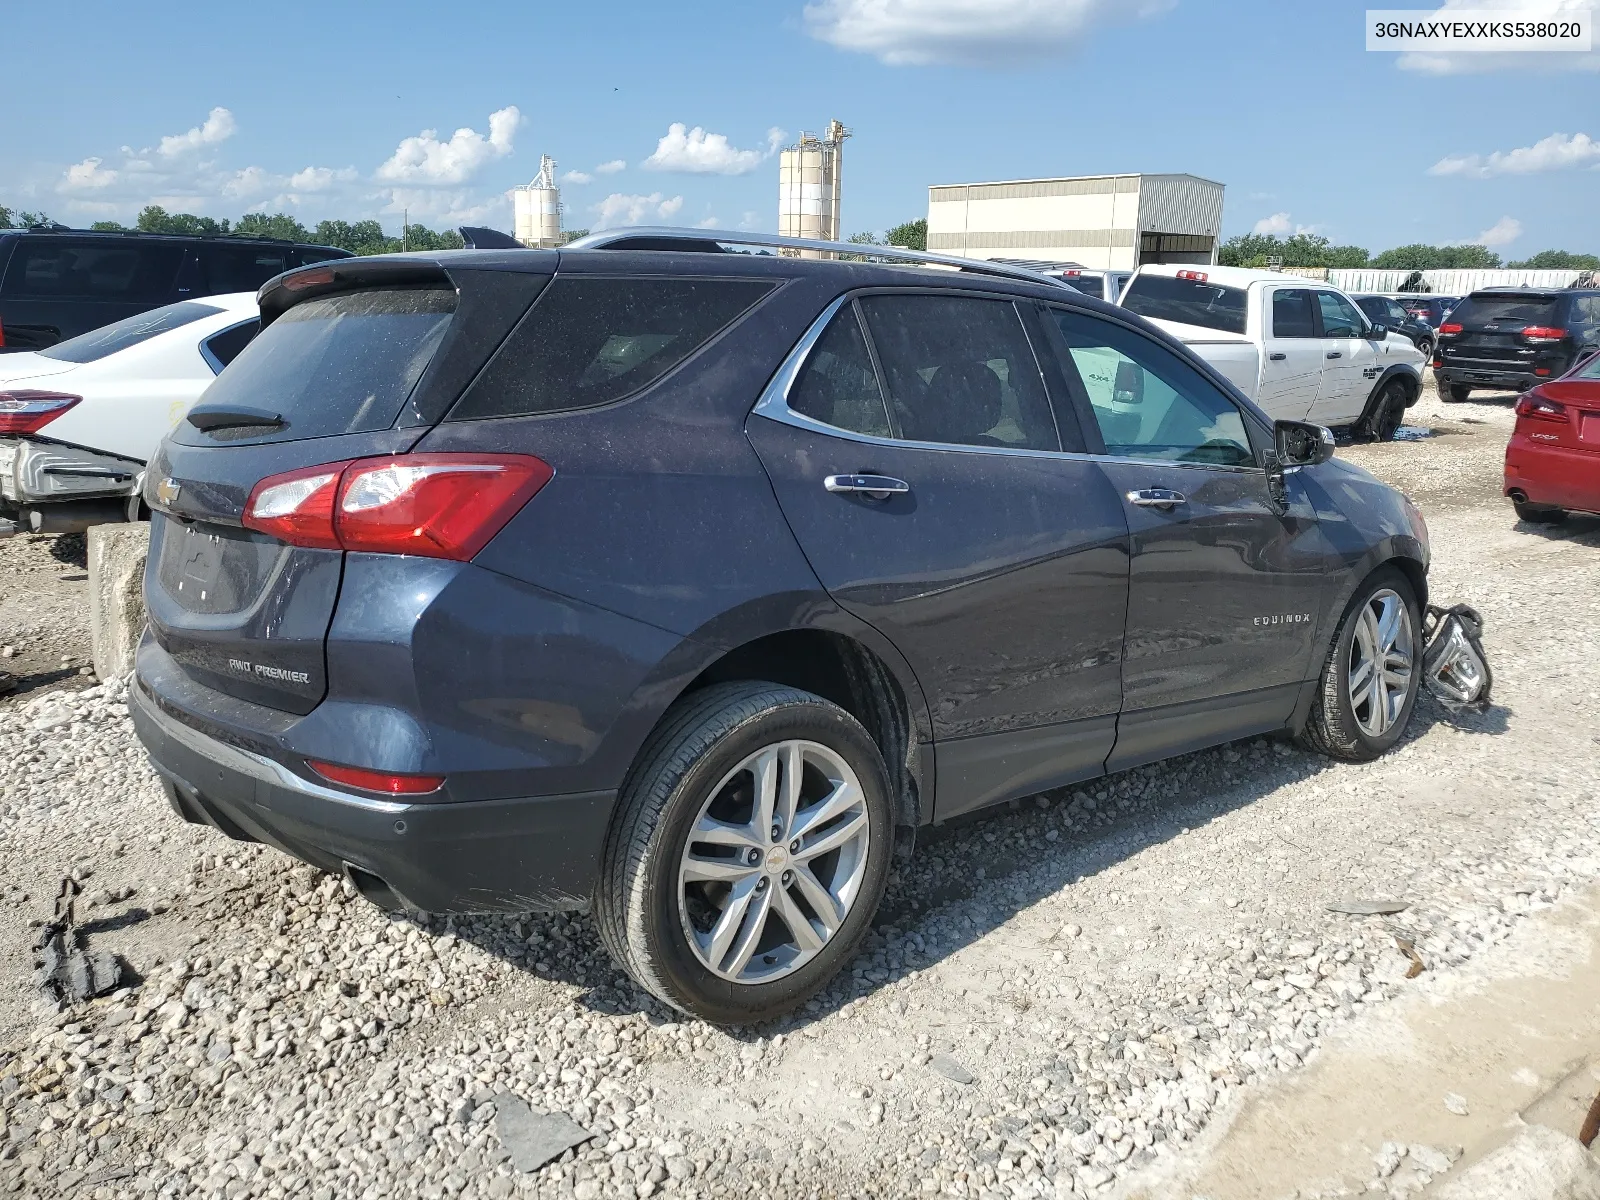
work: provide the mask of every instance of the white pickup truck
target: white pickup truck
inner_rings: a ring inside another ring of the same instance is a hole
[[[1119,304],[1170,333],[1224,375],[1271,417],[1350,427],[1356,435],[1390,441],[1421,392],[1423,357],[1407,338],[1372,324],[1347,295],[1323,283],[1277,272],[1222,266],[1145,265],[1138,268],[1123,291]]]

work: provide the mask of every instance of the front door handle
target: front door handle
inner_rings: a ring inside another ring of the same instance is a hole
[[[1126,492],[1126,498],[1130,504],[1140,507],[1155,508],[1164,512],[1171,512],[1178,506],[1187,503],[1186,498],[1182,493],[1168,488],[1150,488]]]
[[[1269,361],[1284,361],[1287,357],[1286,353],[1282,352],[1273,352],[1268,355]]]
[[[1338,351],[1328,351],[1325,356],[1328,359],[1338,359],[1342,357],[1342,352]]]
[[[892,496],[905,494],[910,491],[909,483],[896,478],[873,474],[828,475],[824,481],[825,489],[830,493],[863,495],[870,500],[881,501],[888,499]]]

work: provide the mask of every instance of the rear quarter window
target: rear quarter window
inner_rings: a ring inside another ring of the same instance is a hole
[[[1122,307],[1147,318],[1177,322],[1237,334],[1245,333],[1247,304],[1245,290],[1205,281],[1182,279],[1170,276],[1141,274],[1134,277],[1121,300]]]
[[[380,430],[391,427],[443,339],[455,310],[456,296],[453,290],[434,288],[392,288],[340,293],[308,300],[291,307],[252,339],[201,396],[198,406],[258,409],[282,415],[285,425],[267,434],[248,426],[246,432],[216,431],[230,440],[282,441]],[[189,444],[211,445],[219,438],[181,424],[174,437]]]
[[[556,276],[448,417],[454,421],[584,409],[617,401],[644,388],[689,357],[773,289],[769,281],[657,277]]]

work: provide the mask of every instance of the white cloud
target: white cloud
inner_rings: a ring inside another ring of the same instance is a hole
[[[510,205],[506,194],[498,194],[487,199],[466,189],[451,191],[433,188],[394,188],[375,195],[372,199],[386,199],[382,211],[397,217],[403,217],[413,224],[422,224],[447,228],[463,224],[481,224],[490,218],[510,220]]]
[[[1293,223],[1287,211],[1280,211],[1258,220],[1252,228],[1252,233],[1259,235],[1286,236],[1315,234],[1320,226]]]
[[[1438,176],[1462,175],[1480,178],[1509,174],[1528,174],[1555,170],[1587,164],[1600,164],[1600,143],[1583,132],[1569,136],[1561,133],[1554,133],[1530,146],[1520,147],[1507,151],[1495,151],[1486,156],[1471,154],[1446,157],[1433,165],[1427,173]]]
[[[695,223],[695,228],[712,229],[720,227],[720,219],[715,216],[708,216]]]
[[[419,135],[403,139],[391,157],[376,170],[376,178],[402,184],[453,185],[468,182],[488,161],[511,154],[515,134],[523,119],[517,107],[509,106],[490,114],[488,138],[467,127],[458,128],[448,141],[440,141],[435,130],[425,130]]]
[[[264,168],[252,165],[236,172],[222,184],[221,189],[224,195],[236,198],[255,198],[281,187],[281,179],[268,173]]]
[[[328,190],[338,183],[352,182],[359,176],[354,168],[335,169],[311,166],[289,176],[289,186],[297,191],[308,192],[319,192]]]
[[[765,151],[750,149],[742,150],[733,146],[726,135],[709,132],[698,126],[691,129],[681,122],[670,124],[667,134],[659,140],[656,150],[642,164],[646,169],[701,174],[743,175],[756,169],[776,151],[784,137],[783,131],[773,128],[768,131],[768,146]]]
[[[600,175],[608,175],[617,173],[626,169],[627,163],[622,159],[614,159],[600,164],[594,168],[594,173]]]
[[[809,34],[840,49],[871,54],[890,65],[952,64],[1006,66],[1020,59],[1036,59],[1060,55],[1080,45],[1093,26],[1130,17],[1145,18],[1170,9],[1176,0],[1134,0],[1132,4],[1109,0],[817,0],[803,10]]]
[[[1557,72],[1569,70],[1600,71],[1600,44],[1590,51],[1528,52],[1493,52],[1407,53],[1399,55],[1397,65],[1402,69],[1435,75],[1477,73],[1510,70],[1529,72]],[[1542,20],[1558,20],[1565,16],[1585,15],[1592,7],[1592,0],[1494,0],[1447,0],[1434,14],[1444,19],[1470,12],[1475,14],[1491,8],[1513,20],[1520,16]]]
[[[161,137],[158,149],[160,156],[171,158],[208,146],[219,144],[232,136],[238,127],[232,114],[227,108],[219,106],[212,109],[204,123],[181,134]]]
[[[1510,216],[1503,216],[1494,225],[1480,233],[1471,243],[1491,247],[1503,246],[1516,241],[1521,235],[1523,228],[1520,221]]]
[[[619,193],[609,195],[591,208],[598,215],[590,227],[597,230],[645,223],[647,217],[666,219],[677,213],[683,204],[683,196],[665,197],[658,191],[647,195]]]
[[[119,173],[116,169],[103,167],[101,157],[90,157],[68,168],[57,190],[62,192],[99,190],[112,185],[119,177]]]
[[[573,170],[565,173],[559,178],[562,183],[580,185],[593,183],[593,175],[581,171]]]

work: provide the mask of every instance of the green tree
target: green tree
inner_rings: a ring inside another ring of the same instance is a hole
[[[1232,237],[1219,246],[1218,259],[1221,265],[1265,268],[1271,258],[1281,259],[1282,266],[1308,268],[1362,267],[1368,265],[1369,255],[1365,249],[1357,246],[1335,246],[1324,236],[1308,233],[1298,233],[1285,239],[1275,235],[1250,233]]]
[[[1486,247],[1479,245],[1460,245],[1438,246],[1418,243],[1397,247],[1384,251],[1373,259],[1371,265],[1376,268],[1413,270],[1498,268],[1502,265],[1500,257]]]
[[[889,228],[885,235],[885,241],[890,245],[920,251],[927,251],[927,221],[924,217]]]
[[[247,213],[239,219],[231,232],[240,236],[267,237],[297,242],[309,241],[311,234],[297,219],[281,213],[270,216],[264,213]]]
[[[184,213],[169,213],[162,207],[150,204],[140,211],[136,223],[136,228],[143,232],[188,235],[219,235],[229,233],[229,222],[225,219],[219,222],[213,218]]]
[[[93,222],[90,227],[92,231],[113,232],[122,232],[127,231],[127,227],[116,221],[106,220]]]
[[[562,231],[561,238],[561,244],[565,244],[586,236],[591,232],[588,228],[583,229],[567,230]]]
[[[8,207],[0,206],[0,228],[19,228],[24,229],[39,225],[54,225],[54,221],[44,213],[25,210],[14,211]]]
[[[845,240],[852,244],[861,244],[870,245],[879,244],[877,234],[871,231],[863,231],[851,235]]]
[[[399,239],[388,239],[377,220],[365,220],[352,223],[341,220],[322,220],[311,234],[311,240],[318,244],[333,246],[360,255],[366,255],[390,252],[389,241],[394,241],[393,249],[399,250]]]
[[[1550,249],[1541,251],[1522,261],[1508,263],[1507,267],[1529,269],[1557,269],[1600,270],[1600,256],[1561,250]]]

